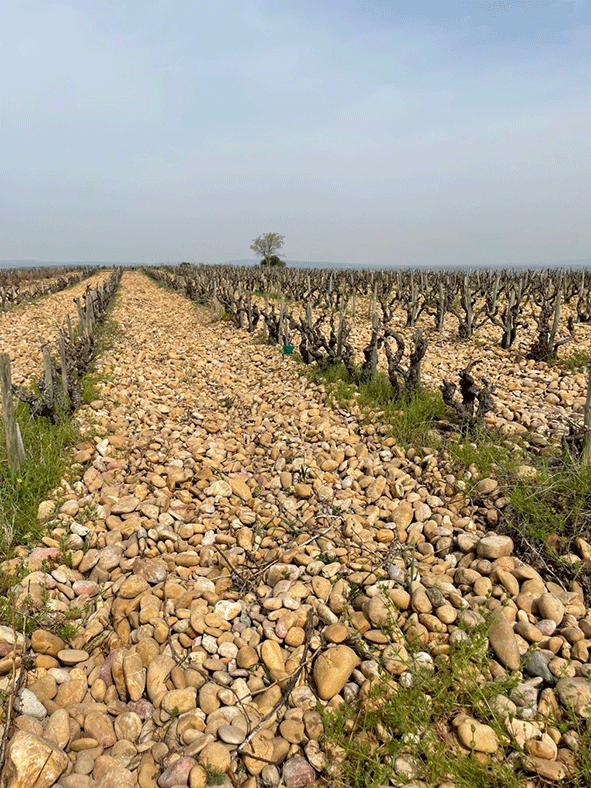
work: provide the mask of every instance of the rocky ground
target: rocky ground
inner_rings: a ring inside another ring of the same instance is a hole
[[[556,724],[566,704],[583,720],[591,711],[591,615],[579,586],[564,590],[515,557],[511,539],[489,530],[501,491],[494,479],[483,479],[469,499],[441,459],[426,447],[398,447],[378,429],[361,427],[354,413],[334,410],[325,403],[323,389],[299,377],[294,362],[177,295],[161,289],[138,272],[125,272],[113,316],[120,327],[112,349],[99,360],[99,398],[78,413],[88,439],[76,448],[77,481],[67,482],[39,509],[49,528],[44,544],[4,563],[5,573],[25,564],[27,573],[16,586],[16,598],[60,616],[77,607],[83,618],[68,643],[46,627],[33,632],[7,758],[6,784],[12,788],[171,788],[209,785],[216,770],[227,786],[335,784],[339,752],[330,751],[327,767],[321,706],[331,708],[367,693],[381,663],[396,684],[410,684],[417,665],[433,665],[487,618],[492,656],[483,681],[522,669],[511,695],[498,694],[493,704],[505,727],[503,742],[482,713],[475,719],[467,709],[449,721],[449,746],[494,763],[501,746],[511,749],[526,786],[574,775],[577,732]],[[23,639],[7,627],[0,628],[0,689],[10,692],[15,640],[20,651]],[[401,783],[414,778],[411,758],[398,764]],[[591,546],[579,539],[580,559],[591,559]]]
[[[407,345],[402,366],[407,365],[415,331],[420,328],[428,342],[428,348],[421,365],[421,380],[425,385],[438,389],[445,379],[457,383],[459,371],[475,361],[472,373],[476,379],[486,378],[495,388],[495,408],[487,416],[487,423],[508,435],[530,431],[536,434],[537,445],[541,446],[567,432],[571,419],[580,420],[585,403],[588,375],[582,364],[574,369],[564,365],[539,363],[527,358],[529,349],[536,339],[536,311],[529,305],[524,308],[524,324],[519,328],[514,345],[508,351],[500,347],[501,329],[488,321],[475,329],[473,337],[467,340],[458,338],[458,321],[448,313],[442,332],[435,331],[434,318],[423,313],[412,328],[406,328],[406,316],[400,308],[396,310],[389,325],[402,335]],[[570,339],[566,326],[567,317],[572,314],[570,307],[563,304],[559,339],[569,339],[559,348],[558,357],[563,359],[573,354],[591,353],[591,324],[575,323],[574,339]],[[349,340],[360,362],[363,358],[362,351],[371,337],[371,303],[369,298],[358,299],[355,319],[350,317],[351,329]],[[289,308],[302,319],[306,310],[300,306],[290,303]],[[379,369],[388,370],[383,349],[379,354]],[[291,338],[297,344],[299,335],[294,331]],[[257,303],[263,307],[264,299],[259,296]]]
[[[64,290],[28,304],[24,303],[13,308],[0,315],[0,352],[7,352],[11,357],[12,380],[15,385],[27,384],[32,374],[40,374],[42,354],[42,344],[47,343],[53,347],[57,345],[60,330],[65,327],[68,312],[74,326],[78,323],[77,309],[73,299],[83,297],[88,286],[93,288],[109,277],[112,271],[101,271],[100,273]]]

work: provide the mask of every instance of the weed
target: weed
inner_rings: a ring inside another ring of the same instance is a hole
[[[235,397],[230,396],[228,395],[221,400],[220,404],[224,407],[229,411],[233,406],[235,402]]]
[[[3,575],[0,590],[0,624],[14,627],[18,632],[22,632],[29,636],[37,629],[45,629],[53,632],[67,642],[78,632],[79,624],[74,622],[84,620],[90,611],[90,605],[85,606],[84,610],[75,607],[68,609],[66,613],[52,611],[49,604],[50,600],[47,590],[43,589],[40,597],[34,598],[30,595],[16,594],[15,589],[27,571],[23,569],[11,575]]]
[[[575,535],[587,538],[591,529],[591,466],[586,466],[571,458],[565,457],[560,465],[550,467],[547,461],[541,461],[538,465],[536,475],[529,478],[524,478],[512,488],[510,495],[514,528],[529,538],[547,544],[550,537],[555,534],[558,539],[553,548],[555,552],[563,552],[566,544],[560,545],[560,540],[566,542]]]
[[[317,369],[306,369],[306,374],[315,381],[327,384],[329,399],[339,407],[349,408],[352,403],[356,404],[362,413],[365,421],[372,423],[379,421],[386,424],[389,432],[399,445],[412,446],[428,445],[435,448],[440,444],[440,439],[435,430],[438,421],[449,414],[439,392],[421,387],[408,402],[397,394],[385,373],[379,371],[376,377],[369,380],[352,383],[344,365],[338,364],[321,371]]]
[[[576,370],[581,370],[588,366],[591,362],[591,357],[590,353],[582,348],[575,350],[567,356],[555,360],[551,363],[564,369],[573,371]]]
[[[189,366],[185,370],[183,374],[180,378],[179,382],[186,384],[191,384],[194,379],[194,371],[193,367]]]
[[[223,785],[226,779],[226,775],[224,771],[218,768],[209,766],[203,766],[205,772],[206,778],[206,786],[216,786]]]
[[[66,448],[76,443],[77,429],[72,421],[65,420],[53,425],[47,418],[33,419],[25,405],[19,402],[15,409],[25,449],[25,461],[17,472],[11,471],[7,459],[5,445],[0,442],[0,553],[6,555],[13,543],[24,544],[40,537],[44,529],[37,519],[38,503],[45,498],[50,490],[57,486],[67,467]]]
[[[396,784],[422,780],[427,786],[449,781],[459,788],[493,787],[516,788],[522,784],[522,778],[511,763],[504,760],[507,739],[502,717],[496,713],[492,700],[495,695],[510,693],[517,679],[492,680],[487,668],[487,626],[481,624],[432,663],[425,663],[418,655],[410,656],[403,680],[395,680],[382,665],[376,678],[367,681],[356,701],[341,704],[337,709],[324,712],[326,748],[330,758],[329,770],[333,785],[342,788],[376,788],[391,781]],[[483,761],[460,749],[452,732],[452,721],[465,712],[493,728],[500,742],[499,752]]]
[[[457,441],[451,441],[447,447],[450,455],[462,468],[470,469],[474,482],[483,477],[494,475],[497,478],[509,479],[515,477],[519,463],[523,461],[523,455],[524,451],[520,445],[512,441],[507,441],[505,436],[493,429],[481,428],[468,437],[464,436]]]

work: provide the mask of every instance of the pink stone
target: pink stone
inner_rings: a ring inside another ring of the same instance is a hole
[[[187,757],[181,757],[168,767],[160,776],[157,781],[160,788],[171,788],[174,786],[184,786],[188,785],[189,775],[192,769],[197,763],[193,758]]]
[[[145,699],[141,699],[136,701],[130,701],[127,705],[130,711],[136,712],[142,720],[147,720],[153,716],[155,709],[151,702]]]
[[[61,555],[61,550],[57,547],[37,547],[32,550],[29,555],[29,559],[34,560],[41,560],[39,561],[54,559]]]
[[[112,664],[118,652],[123,650],[122,648],[118,648],[111,651],[102,664],[100,670],[100,678],[104,681],[107,688],[113,685],[114,683],[112,675]]]
[[[282,772],[284,781],[286,788],[305,788],[314,783],[316,778],[315,771],[305,758],[301,757],[296,757],[285,762]]]
[[[97,583],[91,581],[85,580],[78,580],[73,583],[72,588],[75,594],[79,596],[84,595],[91,597],[96,595],[99,593],[100,589]]]

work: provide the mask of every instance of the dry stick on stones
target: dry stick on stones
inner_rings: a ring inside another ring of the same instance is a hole
[[[313,614],[311,609],[308,613],[304,646],[300,663],[292,675],[288,684],[282,696],[268,713],[259,722],[247,736],[244,741],[237,748],[236,753],[241,754],[246,746],[263,727],[268,720],[281,709],[280,708],[288,702],[289,696],[295,687],[303,669],[307,664],[311,662],[320,650],[320,648],[316,649],[313,655],[308,659],[308,655],[310,644],[314,629],[313,624]],[[273,762],[250,753],[246,753],[249,757],[269,763]]]
[[[226,771],[225,774],[227,775],[231,782],[234,788],[241,788],[240,784],[237,781],[234,775],[231,770],[231,767],[229,766]]]
[[[278,558],[270,561],[261,568],[252,572],[252,578],[260,577],[263,574],[272,566],[282,561]],[[309,544],[327,533],[334,527],[334,522],[324,530],[314,535],[304,542],[298,545],[299,549]],[[293,546],[295,543],[295,537],[285,546]]]

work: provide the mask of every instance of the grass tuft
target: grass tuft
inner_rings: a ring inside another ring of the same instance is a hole
[[[333,756],[330,767],[335,788],[377,788],[391,781],[398,785],[421,780],[430,787],[448,781],[458,788],[517,788],[523,784],[523,776],[517,773],[513,764],[504,763],[508,743],[502,717],[495,711],[493,697],[499,694],[509,695],[517,680],[508,676],[494,681],[488,672],[487,632],[484,623],[470,631],[465,640],[450,648],[449,654],[440,655],[430,666],[410,657],[405,681],[392,677],[382,668],[370,687],[353,702],[344,703],[335,710],[324,711],[325,731],[328,752]],[[461,749],[453,733],[453,721],[464,712],[494,729],[501,743],[498,753],[481,759]]]
[[[26,405],[18,400],[15,404],[16,418],[20,428],[25,452],[25,463],[15,472],[9,466],[6,451],[4,431],[0,429],[0,559],[7,557],[13,545],[27,545],[39,540],[45,531],[44,527],[37,519],[38,506],[60,482],[72,461],[68,450],[81,438],[75,419],[63,417],[56,425],[46,418],[32,418]],[[112,319],[115,297],[108,308],[106,320],[98,327],[94,338],[96,354],[100,354],[110,347],[118,331],[117,323]],[[99,378],[93,365],[81,381],[83,402],[89,403],[98,397],[95,386]]]
[[[28,544],[41,538],[44,528],[37,520],[38,503],[46,498],[49,492],[58,485],[68,466],[67,449],[75,443],[78,435],[77,428],[71,420],[64,420],[54,425],[48,418],[33,419],[25,405],[18,401],[15,408],[25,450],[25,461],[18,471],[11,470],[8,464],[4,440],[0,438],[0,554],[6,556],[13,544]]]
[[[387,425],[389,434],[402,446],[417,446],[428,445],[435,449],[440,443],[436,429],[437,422],[450,413],[439,392],[422,386],[409,401],[396,393],[385,373],[379,371],[375,378],[357,383],[351,383],[345,366],[339,363],[324,370],[306,368],[306,373],[312,380],[323,383],[327,386],[330,399],[339,407],[350,407],[353,402],[359,407],[366,422],[373,423],[379,420]]]

